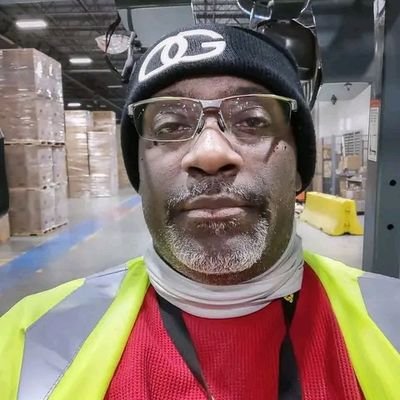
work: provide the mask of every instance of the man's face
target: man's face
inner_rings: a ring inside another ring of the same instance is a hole
[[[140,190],[145,218],[157,251],[173,268],[192,279],[206,283],[219,284],[232,284],[249,279],[263,272],[276,262],[286,247],[292,231],[296,185],[296,153],[290,123],[274,125],[273,134],[246,143],[238,139],[228,130],[222,132],[216,115],[206,113],[205,122],[200,134],[190,141],[174,143],[158,143],[139,140],[139,150]],[[229,76],[207,78],[197,78],[181,81],[161,91],[156,96],[179,96],[207,100],[211,100],[239,94],[269,93],[266,89],[250,81]],[[145,113],[144,118],[154,118]]]

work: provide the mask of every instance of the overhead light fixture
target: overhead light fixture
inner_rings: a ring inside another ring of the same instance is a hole
[[[67,107],[71,107],[75,108],[76,107],[80,107],[81,105],[81,103],[77,102],[69,102],[71,103],[67,103]]]
[[[47,23],[45,20],[41,19],[22,19],[16,21],[16,26],[21,29],[43,29],[47,27]]]
[[[107,106],[102,104],[101,106],[100,104],[100,108],[107,108]]]
[[[123,88],[123,85],[108,85],[107,87],[110,89],[116,89]]]
[[[91,58],[87,57],[71,57],[69,60],[71,64],[78,65],[87,65],[92,63],[93,61]]]

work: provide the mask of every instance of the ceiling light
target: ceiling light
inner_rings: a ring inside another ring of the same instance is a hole
[[[87,57],[71,57],[69,60],[71,64],[80,65],[91,64],[93,60],[91,58]]]
[[[17,20],[16,22],[16,26],[21,29],[43,29],[47,27],[47,22],[42,19],[25,19],[23,20]]]
[[[67,107],[80,107],[81,105],[81,103],[77,102],[69,102],[71,103],[67,103]]]
[[[108,85],[107,87],[111,89],[114,89],[123,88],[123,85]]]

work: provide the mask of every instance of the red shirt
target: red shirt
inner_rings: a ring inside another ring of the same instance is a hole
[[[194,343],[205,378],[216,400],[278,400],[279,351],[285,332],[285,326],[281,301],[277,300],[258,312],[246,316],[226,319],[206,319],[183,313],[184,319]],[[306,400],[363,400],[362,395],[349,359],[342,335],[326,294],[322,286],[312,270],[305,266],[303,282],[290,332],[298,367],[302,390],[302,398]],[[151,288],[146,295],[144,302],[106,396],[105,400],[204,400],[206,396],[175,348],[163,326],[154,290]]]

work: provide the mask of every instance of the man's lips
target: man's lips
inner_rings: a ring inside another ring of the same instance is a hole
[[[251,206],[249,203],[242,200],[224,196],[200,196],[192,200],[185,202],[181,211],[188,217],[192,219],[203,220],[217,220],[228,219],[238,217],[246,212]]]

